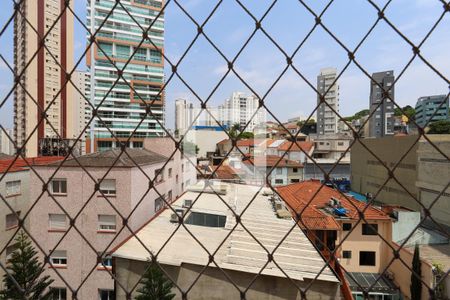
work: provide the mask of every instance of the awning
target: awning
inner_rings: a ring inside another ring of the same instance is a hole
[[[372,289],[369,291],[374,292],[390,293],[394,294],[398,292],[398,289],[392,281],[385,276],[377,273],[348,272],[345,275],[349,283],[350,289],[353,291],[362,291],[362,289],[366,290],[373,285]]]

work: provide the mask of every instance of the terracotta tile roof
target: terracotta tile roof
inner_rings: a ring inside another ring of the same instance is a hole
[[[219,145],[220,144],[221,145],[229,143],[231,141],[229,139],[225,139],[217,143]]]
[[[326,186],[321,187],[323,184],[316,180],[311,180],[278,187],[277,190],[283,200],[294,210],[293,214],[300,213],[305,206],[311,201],[310,203],[302,214],[302,221],[306,224],[309,229],[316,229],[335,230],[338,225],[335,216],[326,212],[321,209],[326,207],[332,197],[339,200],[343,208],[347,209],[346,217],[355,220],[359,219],[358,211],[362,211],[365,207],[365,203],[357,200],[351,197],[347,199],[338,191]],[[389,216],[382,211],[370,205],[364,213],[365,220],[390,220]],[[320,189],[316,196],[315,194]]]
[[[283,126],[287,129],[297,129],[298,127],[296,123],[289,123],[287,124],[286,124]]]
[[[265,142],[265,139],[240,139],[242,140],[238,140],[236,144],[239,147],[252,146],[254,147],[259,145],[264,142]]]
[[[304,166],[300,163],[296,161],[291,160],[284,158],[281,159],[281,157],[276,155],[264,155],[266,156],[257,157],[255,161],[255,157],[250,157],[246,160],[244,160],[244,163],[248,165],[263,166],[271,167],[275,166],[282,167],[297,167],[299,168]]]
[[[9,172],[15,172],[27,170],[29,167],[28,165],[36,166],[41,165],[45,165],[59,161],[63,160],[65,157],[51,156],[46,156],[42,157],[26,158],[26,161],[22,158],[18,158],[18,159],[14,161],[14,157],[7,159],[0,159],[0,173]]]
[[[304,151],[307,153],[311,150],[314,145],[314,143],[313,142],[305,141],[299,141],[295,143],[293,142],[287,141],[279,145],[277,149],[280,151]]]
[[[218,167],[214,167],[210,168],[213,169],[210,171],[214,171],[215,169],[215,178],[220,179],[235,179],[239,177],[238,172],[233,168],[227,165],[222,165]]]

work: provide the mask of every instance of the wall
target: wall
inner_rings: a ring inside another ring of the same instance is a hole
[[[221,299],[240,299],[239,291],[236,288],[223,274],[219,269],[210,266],[198,279],[188,294],[188,299],[208,300]],[[265,299],[269,300],[288,299],[300,299],[299,291],[289,279],[261,275],[255,280],[246,294],[246,299]],[[119,258],[115,258],[115,271],[118,280],[124,285],[125,289],[130,290],[138,281],[148,264],[140,261],[135,261]],[[204,267],[202,266],[183,264],[179,267],[162,264],[163,268],[182,290],[187,290],[192,284]],[[332,283],[321,281],[315,281],[311,286],[307,293],[308,299],[339,299],[340,293],[338,283]],[[242,290],[249,286],[256,274],[224,270],[237,286]],[[295,281],[295,284],[302,288],[309,284],[311,280],[305,279],[305,281]],[[126,299],[123,289],[117,288],[117,299]],[[174,287],[175,299],[182,299],[179,290]],[[133,300],[137,294],[135,291],[132,296]]]
[[[197,155],[198,158],[206,158],[208,152],[215,152],[217,143],[229,137],[227,135],[224,131],[204,130],[190,130],[185,137],[185,141],[189,141],[195,144],[199,147],[199,151]]]
[[[377,235],[362,235],[362,222],[360,222],[347,238],[343,242],[342,246],[339,251],[340,255],[340,265],[348,272],[359,272],[382,273],[387,263],[385,258],[388,251],[390,251],[385,242]],[[391,230],[390,221],[374,221],[368,220],[369,224],[378,224],[378,233],[388,241],[391,241]],[[376,251],[375,260],[375,266],[359,266],[359,251]],[[336,245],[337,245],[348,235],[348,231],[338,231],[338,235]],[[351,259],[346,259],[342,258],[342,251],[347,250],[352,250]],[[352,229],[356,222],[347,220],[339,220],[339,224],[346,223],[352,223]]]
[[[20,216],[23,217],[31,205],[31,202],[29,198],[29,171],[21,171],[19,172],[11,172],[5,175],[0,181],[0,194],[3,196],[0,199],[0,251],[4,250],[0,256],[0,262],[5,265],[6,259],[6,248],[13,245],[14,241],[9,242],[17,230],[18,227],[6,230],[6,215],[12,213],[11,209],[5,204],[4,200],[9,204],[14,211],[19,212],[20,210]],[[6,183],[10,181],[14,181],[19,179],[21,182],[21,193],[13,196],[6,196]],[[4,272],[2,268],[0,268],[0,291],[3,286],[3,278]],[[29,219],[25,219],[24,227],[29,229]],[[0,177],[4,175],[0,172]]]
[[[413,253],[406,249],[402,248],[400,251],[400,257],[402,261],[399,259],[395,259],[388,269],[393,275],[395,284],[398,285],[402,293],[407,299],[411,299],[410,290],[411,276],[411,272],[405,265],[405,264],[411,268],[412,268]],[[421,265],[422,281],[426,283],[430,287],[432,287],[433,279],[432,271],[432,267],[428,262],[422,261]],[[427,287],[424,285],[422,285],[422,292],[421,299],[428,299],[429,295]],[[389,251],[386,253],[387,257],[386,260],[390,262],[393,258],[394,260],[393,251]],[[399,245],[395,243],[391,243],[394,249],[399,249]]]
[[[388,173],[384,166],[369,151],[363,147],[362,143],[373,152],[390,168],[394,166],[411,147],[411,149],[394,172],[395,176],[399,181],[411,194],[417,198],[418,194],[415,184],[417,177],[416,173],[417,161],[417,144],[413,146],[419,136],[402,136],[400,137],[391,137],[363,139],[355,142],[351,150],[351,184],[352,190],[362,194],[369,192],[375,195],[380,188],[388,178]],[[415,210],[420,208],[414,199],[398,184],[393,180],[389,180],[377,196],[376,200],[385,203],[403,206]]]
[[[429,143],[423,140],[419,143],[418,152],[418,164],[417,169],[418,173],[416,185],[418,189],[420,201],[429,208],[442,191],[444,192],[435,203],[431,210],[431,214],[434,220],[445,225],[450,226],[450,189],[447,185],[450,177],[450,161],[440,153]],[[450,135],[431,135],[428,136],[438,149],[450,157]]]

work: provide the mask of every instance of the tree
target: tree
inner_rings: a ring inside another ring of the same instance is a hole
[[[52,299],[52,295],[48,288],[54,281],[48,276],[41,276],[44,271],[43,264],[39,262],[37,253],[27,235],[22,231],[20,231],[15,239],[16,247],[7,263],[7,269],[11,277],[6,274],[5,273],[3,281],[5,289],[0,292],[0,299],[10,299],[14,300],[25,299],[34,300],[41,299],[48,300]],[[16,284],[12,279],[13,277],[16,282]],[[18,288],[19,285],[21,289]]]
[[[353,120],[360,119],[362,117],[369,115],[370,112],[369,109],[364,109],[356,113],[352,116],[347,117],[343,118],[347,121],[351,121]]]
[[[236,123],[232,125],[228,133],[229,133],[230,137],[233,138],[233,139],[238,137],[238,134],[240,130],[240,125],[237,123]]]
[[[401,109],[397,107],[394,110],[394,115],[397,116],[405,115],[410,119],[414,118],[415,114],[416,113],[414,108],[409,105],[407,105]]]
[[[239,133],[238,139],[252,139],[254,138],[254,134],[251,132],[244,132],[240,134]]]
[[[420,300],[421,298],[422,285],[421,278],[421,266],[419,250],[419,246],[416,244],[412,263],[412,267],[413,273],[411,273],[411,284],[410,286],[411,300]]]
[[[450,134],[450,120],[440,120],[429,124],[429,131],[426,133],[431,134]]]
[[[170,300],[174,298],[175,294],[171,292],[174,285],[170,280],[166,278],[161,270],[156,264],[152,264],[147,270],[144,275],[141,281],[142,286],[136,291],[141,294],[134,299],[139,300]]]

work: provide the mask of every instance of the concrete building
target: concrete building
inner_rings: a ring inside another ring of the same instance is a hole
[[[324,96],[326,104],[321,102],[321,97],[318,96],[317,103],[319,106],[317,110],[317,135],[330,134],[334,134],[338,132],[338,117],[335,112],[330,108],[332,108],[337,112],[339,112],[339,86],[337,82],[335,82],[337,75],[337,70],[334,68],[323,68],[317,78],[317,89],[320,94]]]
[[[370,137],[376,137],[376,138],[394,134],[394,105],[392,100],[395,100],[394,86],[393,86],[395,79],[393,70],[389,71],[385,71],[372,74],[373,81],[370,82],[370,113],[374,112],[369,123],[369,133]],[[386,96],[389,95],[389,98]]]
[[[0,261],[4,267],[7,260],[15,249],[13,240],[18,228],[19,221],[17,217],[22,217],[26,214],[35,198],[31,200],[30,185],[30,166],[36,167],[41,164],[47,164],[62,160],[62,157],[45,157],[27,158],[27,161],[20,158],[14,161],[14,157],[10,157],[4,158],[0,157],[0,246]],[[28,230],[31,230],[33,224],[29,218],[25,218],[23,226]],[[5,275],[3,268],[0,268],[0,279]],[[0,290],[4,289],[3,280],[0,283]],[[46,225],[43,229],[48,230]]]
[[[311,141],[314,142],[314,150],[312,156],[316,162],[321,163],[336,163],[339,159],[339,163],[346,164],[350,163],[350,146],[353,140],[352,136],[337,134],[333,135],[324,135],[310,136]]]
[[[226,102],[218,107],[218,114],[221,124],[225,125],[229,128],[235,124],[239,124],[241,131],[245,126],[245,131],[252,132],[257,125],[265,123],[267,118],[265,109],[263,108],[259,109],[259,101],[257,97],[253,95],[246,95],[241,92],[233,92],[230,98],[225,101]]]
[[[275,140],[268,145],[266,153],[269,155],[276,155],[280,157],[284,155],[284,159],[285,158],[303,163],[307,161],[307,155],[312,156],[314,149],[314,143],[307,141],[302,141],[292,142],[285,140]]]
[[[77,138],[82,150],[81,149],[81,154],[86,154],[86,139],[89,135],[89,128],[88,124],[90,120],[91,114],[91,108],[87,101],[90,101],[90,73],[82,71],[76,71],[73,73],[72,80],[73,84],[75,85],[77,89],[74,89],[74,109],[72,113],[74,115],[73,119],[74,137]]]
[[[268,180],[272,186],[279,186],[303,181],[304,176],[303,173],[303,164],[297,161],[291,160],[274,155],[263,155],[261,156],[256,156],[243,160],[243,164],[249,169],[252,176],[248,179],[251,179],[255,182],[266,183]]]
[[[93,44],[87,55],[87,63],[90,72],[92,93],[91,101],[94,106],[98,106],[98,114],[104,122],[102,122],[96,117],[91,125],[90,138],[87,142],[87,152],[91,152],[107,150],[118,146],[116,141],[126,141],[134,130],[128,146],[132,148],[142,147],[144,138],[165,136],[165,132],[158,122],[164,124],[165,120],[164,106],[164,93],[161,89],[164,81],[164,59],[162,55],[164,48],[164,16],[155,19],[162,7],[162,2],[146,0],[134,1],[124,3],[124,7],[118,5],[112,14],[108,14],[117,1],[113,0],[91,1],[87,2],[88,19],[87,24],[92,34],[96,33],[96,41],[99,45]],[[142,42],[143,32],[137,22],[145,28],[152,26],[148,33],[148,38]],[[98,33],[97,30],[104,21],[105,16],[109,17]],[[123,77],[119,76],[118,70],[123,71]],[[136,130],[141,119],[145,119]],[[111,88],[119,77],[118,83]],[[146,112],[149,106],[151,113]],[[114,62],[114,67],[110,61]],[[110,131],[114,133],[114,138]]]
[[[450,168],[448,159],[444,156],[426,140],[422,139],[417,142],[418,136],[395,136],[376,139],[366,139],[356,142],[351,150],[351,184],[352,190],[362,194],[370,193],[374,196],[379,192],[375,200],[384,204],[399,205],[417,211],[422,211],[422,207],[418,202],[422,203],[428,209],[442,191],[443,193],[432,207],[431,212],[433,219],[442,224],[450,227],[450,212],[448,190],[444,191],[450,177]],[[429,135],[427,137],[446,155],[450,155],[450,135]],[[361,142],[378,156],[381,161],[391,169],[404,157],[393,173],[401,185],[394,180],[388,180],[388,172],[381,162],[361,145]]]
[[[175,101],[175,130],[177,134],[181,136],[185,134],[186,130],[190,127],[194,119],[194,108],[193,104],[189,102],[185,99],[178,99],[176,100]]]
[[[217,143],[229,137],[224,130],[219,126],[194,126],[185,136],[182,143],[191,143],[197,146],[198,148],[197,158],[206,158],[212,155],[216,152]]]
[[[424,139],[420,140],[417,150],[417,176],[416,184],[419,201],[428,208],[433,204],[432,208],[430,212],[434,220],[442,224],[446,225],[448,230],[450,230],[450,187],[448,186],[450,175],[450,162],[448,158],[450,155],[450,135],[428,135],[427,137],[435,144],[438,149],[444,153],[447,157],[444,156],[434,147]]]
[[[14,131],[10,129],[6,129],[0,128],[0,153],[2,153],[8,155],[12,155],[16,152],[15,151],[14,145],[11,139],[14,139]]]
[[[436,121],[449,119],[449,97],[446,95],[435,95],[433,96],[428,96],[420,97],[417,101],[415,108],[416,113],[415,116],[415,120],[418,125],[424,128],[426,125]]]
[[[160,252],[157,259],[160,265],[171,279],[184,291],[188,290],[187,299],[241,299],[241,291],[246,290],[245,299],[301,299],[299,288],[303,288],[310,284],[307,294],[308,299],[340,299],[339,281],[298,226],[293,228],[292,220],[279,219],[274,212],[269,198],[257,192],[259,188],[255,186],[219,183],[206,189],[203,185],[189,191],[173,203],[173,209],[182,214],[188,207],[192,209],[184,215],[184,226],[179,227],[173,211],[169,209],[165,210],[137,232],[137,236],[149,250],[158,252],[173,233],[172,237]],[[148,264],[149,253],[135,237],[129,237],[113,253],[115,275],[127,290],[131,290],[139,281]],[[267,260],[268,254],[240,224],[236,224],[236,219],[229,206],[239,215],[246,208],[241,217],[242,224],[268,249],[273,249],[278,243],[282,244],[272,256],[278,266]],[[189,230],[210,253],[214,253],[214,263],[209,263],[209,255],[187,231],[185,225]],[[127,298],[123,289],[117,289],[117,299]],[[220,192],[228,207],[212,192],[213,188]],[[176,294],[176,299],[181,299],[180,290],[174,288],[172,292]],[[283,237],[289,230],[290,236],[282,242]],[[136,288],[130,298],[137,297]],[[199,191],[205,191],[200,196]],[[203,222],[206,218],[211,221]],[[193,284],[195,278],[199,279]],[[194,202],[189,200],[199,199]],[[286,273],[281,272],[281,267]]]
[[[420,207],[413,198],[417,198],[418,195],[416,186],[417,176],[417,144],[413,145],[417,139],[417,136],[388,136],[383,138],[356,140],[351,149],[351,187],[353,191],[363,194],[368,193],[376,197],[375,200],[386,204],[403,206],[415,210],[420,210]],[[395,171],[394,174],[402,186],[401,186],[394,180],[387,181],[388,177],[388,173],[386,169],[379,160],[368,151],[366,147],[378,156],[380,160],[390,168],[393,168],[406,152],[412,147],[411,151],[405,156]]]
[[[14,19],[14,74],[21,74],[20,83],[14,90],[14,138],[19,147],[24,147],[26,157],[34,157],[40,155],[54,155],[47,150],[41,150],[50,144],[54,147],[68,148],[60,138],[64,139],[66,143],[74,137],[73,118],[73,86],[69,84],[63,88],[66,83],[66,72],[70,72],[73,67],[73,34],[74,18],[71,12],[64,13],[59,17],[64,8],[64,1],[42,0],[25,0],[17,7],[20,11]],[[45,47],[39,47],[41,40],[45,37]],[[43,118],[42,114],[46,110],[47,119]],[[73,0],[69,5],[73,10]]]

